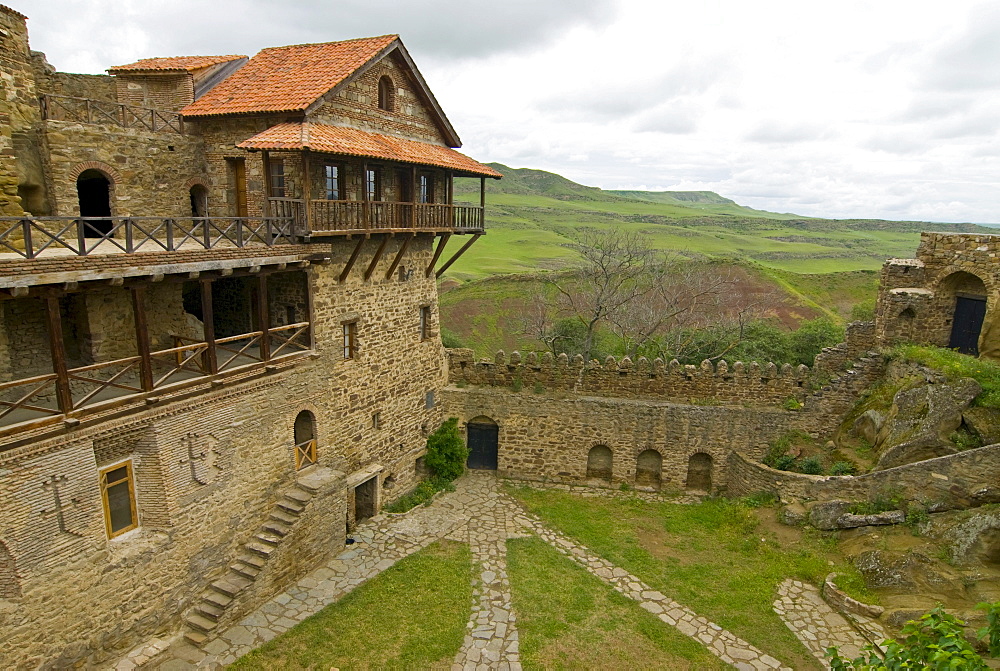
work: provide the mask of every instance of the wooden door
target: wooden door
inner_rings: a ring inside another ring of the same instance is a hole
[[[978,356],[978,340],[985,316],[987,304],[985,297],[957,296],[949,348],[956,349],[960,352],[974,356]]]
[[[468,446],[470,451],[467,463],[468,468],[480,470],[497,470],[498,464],[498,426],[494,424],[479,424],[469,423],[468,428]]]
[[[376,514],[377,498],[378,476],[375,476],[355,488],[355,524],[359,523],[375,515]]]
[[[246,172],[245,159],[241,158],[229,158],[231,184],[234,194],[234,216],[239,217],[248,217]]]

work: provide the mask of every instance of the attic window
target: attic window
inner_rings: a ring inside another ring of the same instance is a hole
[[[393,84],[391,79],[387,76],[382,76],[378,82],[378,108],[387,111],[393,111]]]

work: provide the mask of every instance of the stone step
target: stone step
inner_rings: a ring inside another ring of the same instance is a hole
[[[263,543],[249,542],[244,547],[250,552],[266,558],[276,549],[275,546]]]
[[[302,489],[294,488],[283,492],[284,497],[291,499],[301,504],[307,504],[313,497],[313,495]]]
[[[239,562],[237,562],[229,567],[231,571],[241,577],[251,580],[255,580],[256,576],[260,573],[261,569],[257,567]]]
[[[201,647],[209,638],[203,633],[193,630],[189,630],[185,632],[184,637],[187,641],[191,643],[197,647]]]
[[[255,534],[254,538],[264,543],[277,546],[283,541],[282,536],[264,531],[260,531]]]
[[[291,526],[275,520],[270,520],[262,525],[263,530],[281,537],[286,536],[291,530]]]
[[[213,621],[217,621],[225,611],[225,609],[202,600],[195,608],[196,614],[197,614]]]
[[[298,519],[298,515],[290,513],[280,507],[276,507],[270,514],[270,519],[277,522],[290,526],[294,524]]]
[[[232,598],[222,593],[211,590],[207,590],[207,592],[202,595],[202,600],[208,603],[222,608],[226,608],[232,602]]]
[[[277,506],[292,514],[297,515],[301,513],[305,508],[305,506],[292,499],[284,498],[278,501]]]
[[[197,614],[192,614],[187,617],[185,621],[192,628],[198,631],[209,633],[217,627],[217,623],[214,621]]]
[[[295,482],[295,486],[312,496],[318,492],[320,488],[319,486],[313,486],[314,480],[308,478],[304,479],[300,479]]]
[[[211,589],[233,598],[253,582],[251,580],[232,574],[227,577],[211,583]]]
[[[238,561],[240,562],[258,569],[262,569],[266,563],[266,559],[258,554],[249,553],[239,556]]]

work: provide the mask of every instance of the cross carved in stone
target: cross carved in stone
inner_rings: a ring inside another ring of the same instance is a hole
[[[221,468],[218,464],[220,456],[216,449],[219,441],[215,436],[208,434],[189,433],[181,440],[187,451],[187,457],[181,459],[179,463],[189,465],[192,482],[202,485],[210,484],[214,480]]]
[[[52,475],[46,480],[41,481],[43,488],[51,490],[53,498],[53,506],[50,508],[44,508],[40,512],[44,518],[54,514],[60,531],[78,537],[83,537],[83,534],[72,531],[68,527],[65,514],[66,510],[79,504],[79,498],[70,496],[68,501],[64,503],[65,492],[60,492],[60,487],[68,481],[68,477],[64,475]]]

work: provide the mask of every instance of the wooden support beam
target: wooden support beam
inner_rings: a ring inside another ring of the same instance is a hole
[[[451,236],[451,233],[445,233],[441,238],[435,251],[431,261],[426,270],[425,277],[429,278],[434,271],[434,268],[444,248]]]
[[[392,234],[388,234],[383,237],[383,239],[364,274],[364,280],[367,281],[371,277],[386,248],[389,241],[393,236]]]
[[[481,176],[480,180],[481,184],[480,197],[480,207],[485,209],[485,182],[486,178]]]
[[[218,364],[215,337],[214,322],[214,314],[212,296],[212,282],[209,278],[200,280],[201,286],[201,294],[202,312],[205,340],[208,346],[204,358],[204,367],[210,374],[214,374],[218,373]]]
[[[435,278],[438,278],[473,244],[483,235],[481,234],[476,234],[469,240],[436,272]]]
[[[311,200],[312,189],[311,166],[311,155],[308,149],[302,151],[303,173],[303,183],[304,212],[306,227],[305,234],[308,234],[312,229]]]
[[[411,167],[411,198],[410,227],[414,230],[416,230],[417,224],[417,205],[420,201],[418,174],[415,165]]]
[[[392,263],[386,273],[385,279],[391,279],[392,276],[404,255],[411,241],[415,238],[416,234],[406,236]]]
[[[367,161],[362,161],[362,180],[361,184],[362,188],[364,225],[366,230],[371,229],[371,215],[369,191],[368,172],[369,170]]]
[[[361,236],[358,240],[354,250],[339,278],[339,282],[342,283],[346,280],[353,266],[356,262],[366,238]]]
[[[145,306],[145,286],[141,285],[130,286],[137,348],[140,358],[140,376],[142,389],[147,392],[153,391],[152,359],[151,361],[147,316]]]
[[[260,353],[261,359],[265,362],[270,361],[269,306],[267,280],[267,274],[262,274],[258,276],[258,289],[257,293],[258,299],[258,330],[262,332],[260,344]]]
[[[48,333],[49,337],[53,371],[56,375],[56,394],[59,410],[64,414],[69,414],[73,408],[72,396],[69,381],[63,336],[59,298],[51,294],[46,300]]]

